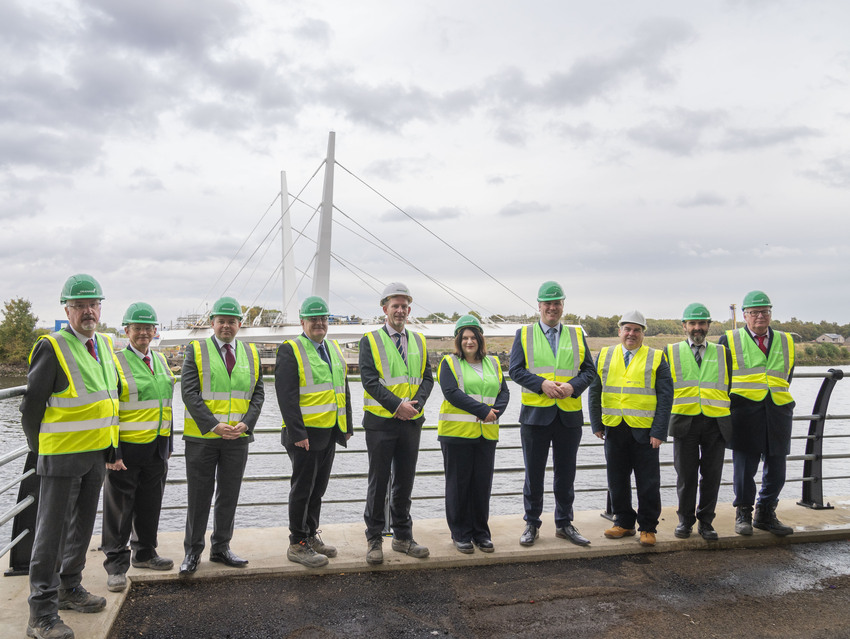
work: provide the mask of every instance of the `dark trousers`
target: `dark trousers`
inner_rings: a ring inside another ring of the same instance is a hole
[[[107,471],[104,489],[102,547],[105,554],[104,567],[109,575],[126,573],[130,566],[131,552],[127,545],[129,540],[135,561],[146,561],[156,556],[158,526],[168,467],[168,461],[158,457],[154,457],[144,463],[128,464],[126,471]]]
[[[491,492],[497,442],[482,437],[472,442],[455,443],[445,441],[441,442],[445,473],[445,507],[447,521],[453,540],[463,542],[490,540],[491,535],[488,523],[489,517],[489,504]]]
[[[389,430],[365,430],[369,466],[368,477],[367,499],[364,514],[367,540],[382,535],[385,524],[385,502],[388,484],[391,473],[393,478],[390,503],[391,524],[395,538],[404,540],[412,538],[412,522],[410,514],[411,498],[419,449],[421,426],[398,420],[397,426]]]
[[[322,502],[328,483],[335,455],[335,442],[331,440],[324,448],[317,450],[311,447],[309,451],[289,443],[285,447],[292,465],[291,483],[288,502],[290,543],[295,544],[315,534],[318,529]]]
[[[91,468],[79,476],[71,477],[41,476],[37,520],[29,572],[31,592],[29,602],[31,618],[58,612],[58,589],[70,590],[80,585],[88,548],[92,533],[105,472],[103,455],[93,455]]]
[[[697,415],[692,420],[687,435],[674,438],[673,446],[674,454],[674,464],[677,474],[678,516],[681,523],[692,526],[698,521],[711,524],[715,516],[715,511],[722,475],[725,452],[725,443],[715,419]],[[697,505],[697,491],[699,487],[699,505]]]
[[[214,526],[211,538],[211,553],[227,551],[233,534],[235,513],[248,453],[248,445],[215,446],[198,443],[185,439],[185,450],[187,485],[187,517],[183,551],[187,554],[200,554],[205,546],[205,536],[213,494],[215,490]]]
[[[652,447],[649,441],[642,443],[635,440],[630,428],[624,422],[615,427],[606,427],[604,447],[606,458],[608,484],[615,524],[624,528],[633,529],[637,520],[639,531],[656,532],[661,509],[659,450]],[[632,507],[631,473],[634,472],[638,501],[637,513]]]
[[[758,469],[759,462],[763,459],[762,485],[759,494],[759,502],[768,505],[774,505],[778,500],[786,479],[786,458],[785,454],[775,455],[763,455],[759,453],[748,453],[733,449],[733,484],[735,496],[733,506],[753,506],[755,502],[756,492],[755,476]]]
[[[546,426],[521,424],[521,439],[525,469],[525,478],[523,490],[525,521],[540,528],[544,497],[544,476],[551,444],[553,463],[553,488],[555,503],[554,519],[556,527],[569,526],[573,520],[574,486],[576,471],[576,458],[582,435],[582,428],[564,426],[557,417],[552,423]]]

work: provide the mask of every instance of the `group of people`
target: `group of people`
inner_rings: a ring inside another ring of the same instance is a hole
[[[754,526],[782,536],[793,532],[776,518],[775,510],[784,481],[794,403],[788,391],[795,361],[792,337],[770,329],[771,302],[761,290],[748,293],[743,304],[746,327],[723,334],[718,345],[705,341],[711,318],[703,304],[689,304],[682,317],[686,340],[659,350],[643,345],[646,321],[638,310],[625,313],[619,323],[620,344],[603,348],[594,362],[582,328],[563,325],[565,293],[556,281],[542,284],[537,297],[541,320],[518,330],[510,355],[509,376],[522,388],[520,420],[525,473],[523,492],[525,526],[518,543],[533,546],[541,528],[545,469],[552,448],[555,536],[584,547],[592,543],[572,525],[576,458],[582,434],[582,394],[588,389],[591,429],[603,441],[614,526],[603,533],[610,539],[640,534],[640,544],[654,545],[661,508],[658,448],[672,435],[679,501],[676,537],[689,537],[695,524],[705,540],[718,539],[712,526],[726,447],[732,448],[737,534],[749,535]],[[122,319],[129,345],[115,353],[110,337],[96,332],[104,296],[99,283],[87,273],[69,277],[60,296],[69,325],[38,340],[32,350],[21,422],[41,480],[31,562],[28,636],[49,639],[74,637],[57,611],[98,612],[106,601],[80,584],[101,488],[104,492],[102,547],[109,591],[125,590],[128,567],[170,571],[175,562],[157,554],[157,528],[172,445],[172,396],[175,379],[162,355],[149,349],[158,322],[154,309],[144,301],[131,304]],[[209,560],[237,568],[249,564],[230,549],[236,508],[253,431],[265,400],[259,355],[255,345],[237,339],[243,310],[232,296],[217,299],[210,314],[213,336],[187,345],[181,377],[188,504],[180,576],[194,574],[201,560],[211,507],[214,511]],[[359,362],[364,395],[363,426],[368,454],[368,486],[364,513],[367,563],[382,564],[385,530],[392,528],[392,550],[417,558],[429,557],[429,549],[414,540],[410,507],[425,407],[434,383],[424,336],[406,328],[413,298],[407,286],[396,281],[385,288],[380,301],[387,322],[360,339]],[[320,537],[320,512],[337,445],[347,446],[353,423],[346,363],[338,342],[327,338],[329,310],[326,300],[312,295],[300,307],[301,335],[280,345],[275,364],[275,388],[282,419],[281,440],[291,462],[288,559],[311,568],[324,566],[338,551]],[[509,390],[499,360],[488,355],[482,327],[476,316],[464,315],[455,324],[454,352],[441,360],[437,375],[444,399],[438,415],[438,436],[444,460],[446,519],[458,552],[495,551],[488,523],[499,419],[509,402]],[[763,458],[762,486],[756,502],[755,475]],[[631,474],[637,487],[637,511],[632,507]],[[384,506],[389,491],[389,523]]]

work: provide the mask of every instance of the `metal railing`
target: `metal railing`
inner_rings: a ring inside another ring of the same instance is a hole
[[[793,421],[809,421],[807,435],[795,435],[792,440],[806,440],[805,454],[789,455],[787,461],[804,461],[802,477],[787,479],[787,483],[801,482],[802,495],[798,505],[814,509],[833,508],[829,503],[824,503],[823,486],[824,481],[850,479],[850,475],[823,476],[823,461],[850,458],[850,454],[823,454],[824,440],[830,438],[849,438],[850,434],[825,434],[826,423],[831,420],[850,420],[850,415],[834,415],[827,412],[831,395],[836,383],[845,376],[841,369],[830,369],[825,373],[798,372],[793,379],[822,378],[822,383],[811,414],[793,416]],[[18,503],[6,513],[0,514],[0,527],[14,517],[12,540],[0,549],[0,557],[10,552],[10,568],[5,575],[25,574],[28,569],[36,509],[29,507],[37,501],[38,478],[35,474],[35,456],[24,446],[0,456],[0,466],[27,455],[24,473],[0,488],[0,494],[20,484]],[[289,482],[291,474],[273,474],[269,475],[246,475],[242,482]],[[288,501],[262,501],[258,502],[240,502],[240,507],[275,507],[288,505]],[[26,390],[25,385],[0,391],[0,400],[24,395]],[[365,479],[369,474],[365,472],[332,473],[331,479]],[[496,474],[510,474],[525,473],[524,465],[495,468]],[[323,504],[363,503],[365,497],[342,499],[324,499]],[[577,472],[606,469],[605,463],[577,465]],[[413,500],[432,500],[443,499],[445,494],[414,494]],[[417,470],[416,477],[443,476],[443,469],[435,470]],[[607,486],[575,488],[575,492],[607,492]],[[523,495],[521,491],[492,492],[491,497],[497,498]],[[252,456],[285,455],[285,450],[249,452]],[[352,450],[342,449],[337,451],[337,455],[365,454],[367,450]],[[163,505],[162,510],[184,510],[185,504]],[[279,433],[279,428],[256,428],[254,433]],[[166,483],[174,485],[186,484],[186,478],[169,478]],[[603,447],[602,442],[581,443],[582,448]],[[517,429],[519,424],[500,424],[500,429]],[[522,446],[500,446],[499,450],[519,450]],[[439,452],[441,448],[422,448],[419,452]],[[661,467],[672,467],[674,462],[661,461]],[[661,485],[662,489],[675,488],[675,483]],[[435,430],[437,425],[424,425],[424,430]],[[721,486],[729,486],[732,482],[723,482]],[[181,434],[181,430],[174,428],[175,434]],[[732,460],[726,459],[723,463],[730,464]],[[176,452],[173,457],[183,457]],[[553,468],[547,465],[547,472]]]

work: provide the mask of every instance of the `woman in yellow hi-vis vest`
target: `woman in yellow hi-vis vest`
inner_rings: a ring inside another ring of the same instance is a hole
[[[455,329],[455,353],[444,357],[439,367],[438,378],[444,398],[438,421],[438,435],[444,459],[446,492],[445,503],[447,521],[457,550],[466,554],[474,552],[473,542],[482,552],[493,552],[494,548],[488,523],[489,505],[498,435],[498,416],[504,412],[509,400],[509,392],[498,358],[487,356],[484,337],[479,321],[472,315],[465,315],[458,320]]]

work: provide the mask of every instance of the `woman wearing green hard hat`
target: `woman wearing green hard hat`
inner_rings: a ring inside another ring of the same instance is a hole
[[[498,416],[504,412],[509,400],[509,392],[498,358],[487,355],[483,333],[478,319],[472,315],[465,315],[457,321],[455,328],[455,353],[444,357],[439,367],[438,378],[444,398],[439,414],[438,433],[444,460],[446,492],[446,517],[456,549],[465,554],[474,552],[474,544],[483,552],[493,552],[494,548],[488,523],[490,497],[498,436]]]

